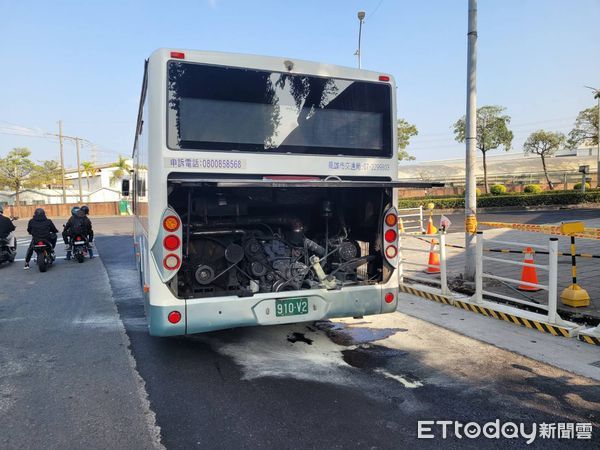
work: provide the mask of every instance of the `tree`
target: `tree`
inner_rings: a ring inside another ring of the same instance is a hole
[[[0,159],[0,185],[5,185],[15,192],[15,204],[17,208],[17,216],[19,215],[20,193],[28,177],[34,169],[35,165],[29,158],[31,151],[26,148],[15,148],[9,152],[5,158]]]
[[[86,177],[88,192],[90,191],[90,178],[94,176],[98,173],[98,169],[94,166],[93,162],[85,161],[83,161],[81,165],[83,170],[86,175]]]
[[[49,188],[56,183],[58,179],[61,179],[61,169],[59,163],[53,160],[48,160],[42,161],[40,165],[35,165],[27,181],[28,186],[41,186]]]
[[[486,152],[494,150],[502,146],[506,152],[511,148],[513,133],[508,128],[511,119],[509,115],[502,114],[505,110],[503,106],[490,105],[479,107],[477,113],[477,148],[482,152],[483,156],[484,182],[485,192],[489,193],[487,174]],[[453,125],[454,129],[455,139],[458,142],[465,142],[466,138],[466,119],[464,115]]]
[[[415,125],[410,123],[404,119],[400,118],[397,122],[397,129],[398,151],[398,160],[415,160],[415,157],[411,155],[405,150],[409,143],[411,137],[418,135],[418,131]]]
[[[111,167],[117,168],[113,173],[112,180],[114,183],[123,178],[124,175],[129,172],[130,168],[129,164],[127,162],[127,158],[120,156],[117,162],[113,163]]]
[[[598,122],[599,119],[598,114],[598,105],[588,108],[580,112],[577,117],[573,128],[570,132],[568,142],[569,147],[574,148],[580,145],[587,145],[592,146],[598,144],[599,125]]]
[[[548,175],[545,158],[554,154],[558,150],[565,145],[566,139],[565,134],[558,132],[551,132],[543,130],[539,130],[530,134],[526,141],[525,141],[523,149],[526,154],[536,154],[541,157],[544,173],[549,189],[553,191],[554,187]]]

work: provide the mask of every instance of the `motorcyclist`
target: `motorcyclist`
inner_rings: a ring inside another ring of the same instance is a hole
[[[72,250],[73,236],[80,235],[87,239],[89,244],[91,244],[93,240],[93,231],[91,222],[82,208],[74,207],[72,210],[72,215],[65,226],[62,234],[64,242],[68,245],[66,259],[71,259]],[[88,245],[88,251],[91,259],[93,257],[93,253],[91,249],[92,245]]]
[[[16,241],[14,237],[13,233],[16,229],[11,219],[3,215],[4,211],[2,206],[0,203],[0,238],[8,240],[9,242],[12,241],[12,246],[13,250],[16,249]]]
[[[56,244],[58,231],[52,221],[46,217],[45,211],[41,208],[37,208],[34,213],[33,218],[29,220],[27,230],[32,237],[32,239],[26,254],[24,269],[29,269],[29,262],[32,256],[35,243],[39,241],[44,241],[50,243],[52,248],[52,252],[54,255],[54,249]]]

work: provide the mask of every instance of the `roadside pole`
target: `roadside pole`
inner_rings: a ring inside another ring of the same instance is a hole
[[[62,190],[63,204],[66,204],[66,194],[65,179],[64,156],[63,145],[62,124],[62,120],[59,120],[58,125],[59,123],[59,134],[60,154],[61,170],[62,186]]]
[[[78,176],[79,198],[79,202],[81,203],[83,202],[82,195],[82,184],[81,173],[80,152],[80,140],[77,136],[75,139],[76,145],[76,152],[77,166]]]
[[[475,236],[477,227],[476,214],[476,177],[475,173],[476,161],[476,115],[477,105],[476,82],[476,67],[477,57],[476,53],[477,35],[477,0],[469,0],[468,15],[468,35],[467,81],[466,124],[465,143],[466,141],[465,194],[465,279],[471,281],[475,280],[475,263],[476,259]]]

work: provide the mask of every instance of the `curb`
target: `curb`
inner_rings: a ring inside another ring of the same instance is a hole
[[[480,314],[492,318],[505,321],[515,325],[526,327],[530,329],[560,337],[575,337],[576,330],[574,329],[537,320],[529,319],[500,311],[486,306],[478,305],[464,301],[455,299],[450,296],[446,296],[425,291],[415,288],[400,284],[399,290],[406,293],[423,298],[459,308],[469,312]],[[578,338],[585,342],[600,345],[600,339],[592,336],[579,334]]]

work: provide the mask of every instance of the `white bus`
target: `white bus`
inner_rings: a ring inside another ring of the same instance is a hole
[[[395,86],[391,75],[318,63],[280,58],[186,50],[158,49],[146,61],[133,154],[131,196],[135,219],[134,238],[150,334],[160,336],[191,334],[241,326],[277,324],[388,313],[396,310],[398,292],[397,193]]]

